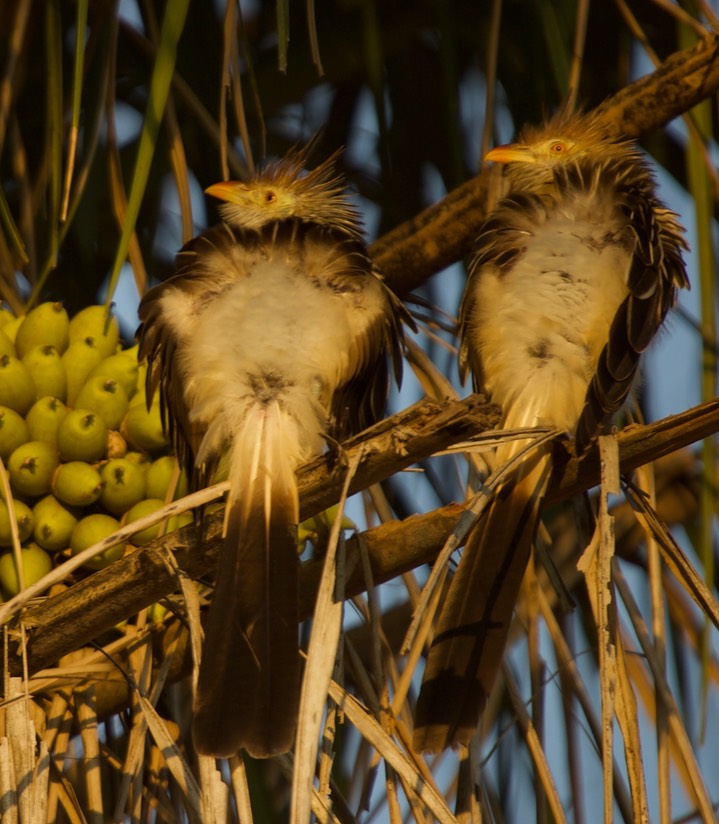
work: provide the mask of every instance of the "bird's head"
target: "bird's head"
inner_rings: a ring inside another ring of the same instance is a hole
[[[206,193],[224,201],[219,210],[226,222],[251,230],[260,230],[269,223],[290,218],[343,229],[357,236],[361,236],[361,221],[344,188],[343,181],[334,168],[338,152],[310,171],[303,170],[305,151],[293,149],[283,158],[269,163],[246,181],[227,181],[214,184],[206,189]]]
[[[490,150],[485,156],[485,160],[508,165],[507,174],[510,182],[523,188],[533,189],[552,184],[555,169],[559,166],[577,162],[587,158],[601,161],[611,154],[624,151],[626,144],[607,130],[606,126],[595,116],[569,115],[561,113],[542,126],[525,128],[517,142],[498,146]]]

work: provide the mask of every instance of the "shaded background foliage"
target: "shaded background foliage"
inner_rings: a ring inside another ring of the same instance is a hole
[[[278,71],[276,3],[246,3],[238,41],[250,70],[242,78],[247,126],[255,156],[280,153],[324,124],[317,158],[361,142],[358,133],[371,129],[358,150],[346,153],[342,170],[365,198],[378,207],[378,234],[417,214],[438,192],[437,184],[428,187],[429,172],[437,173],[439,189],[450,190],[478,170],[483,75],[486,67],[492,4],[441,0],[414,2],[325,2],[318,6],[315,18],[324,76],[319,78],[307,40],[308,12],[303,2],[290,3],[287,73]],[[2,185],[31,257],[24,271],[31,284],[47,259],[56,218],[51,209],[49,145],[54,127],[44,102],[57,70],[48,63],[47,38],[60,35],[63,129],[67,129],[73,78],[73,36],[77,6],[74,2],[22,0],[32,6],[11,84],[12,99],[0,164]],[[517,124],[536,122],[559,105],[568,92],[576,2],[553,2],[504,2],[497,46],[500,100]],[[133,14],[117,20],[116,4],[98,1],[89,4],[78,163],[87,163],[92,125],[104,116],[109,81],[117,104],[128,107],[117,119],[144,116],[154,52],[151,33],[165,10],[162,3],[139,3],[139,31]],[[221,4],[191,2],[178,49],[173,101],[187,166],[203,188],[223,176],[219,158],[223,25]],[[118,148],[125,180],[129,181],[137,149],[133,134],[116,148],[103,129],[90,165],[86,184],[43,296],[61,296],[72,312],[94,300],[111,264],[118,235],[108,174],[109,153]],[[631,40],[614,3],[593,3],[589,8],[588,32],[578,99],[589,109],[628,82],[632,65]],[[166,124],[161,130],[138,224],[138,236],[149,275],[160,278],[168,273],[168,253],[158,256],[155,241],[162,210],[162,182],[170,172],[170,134]],[[647,1],[632,7],[659,57],[678,48],[677,29],[658,5]],[[0,44],[7,55],[19,3],[6,2],[0,15]],[[654,137],[652,146],[682,181],[681,155]],[[55,6],[59,17],[59,31],[48,34],[47,8]],[[13,287],[7,251],[4,257],[6,291]],[[237,127],[229,111],[229,139],[237,145]],[[504,113],[502,136],[508,139],[512,130]]]

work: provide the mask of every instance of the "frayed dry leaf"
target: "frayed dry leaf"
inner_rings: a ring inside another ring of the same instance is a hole
[[[63,813],[67,817],[69,824],[88,824],[79,801],[70,782],[64,779],[61,782],[55,781],[50,785],[50,796],[48,806],[48,815],[47,820],[52,821],[56,820],[57,803],[62,805]]]
[[[97,680],[108,679],[125,680],[125,675],[119,672],[117,666],[113,661],[116,656],[122,653],[128,653],[138,646],[145,644],[152,633],[151,627],[141,631],[129,634],[107,644],[100,649],[90,648],[79,650],[61,659],[61,667],[43,669],[31,677],[28,683],[28,688],[32,694],[68,685],[76,685],[87,681],[90,676]],[[73,663],[64,663],[69,660]]]
[[[638,713],[635,694],[627,671],[626,656],[621,635],[618,635],[616,649],[617,655],[616,662],[617,684],[615,709],[624,744],[625,759],[631,792],[633,812],[633,821],[637,824],[648,824],[649,820],[648,803],[641,744]]]
[[[611,435],[599,436],[598,443],[600,456],[601,472],[601,484],[603,494],[607,496],[619,494],[620,490],[620,476],[618,442],[616,435]]]
[[[151,734],[156,744],[163,754],[169,769],[182,793],[188,814],[192,820],[201,821],[200,789],[185,758],[182,753],[174,737],[149,700],[138,693],[137,698],[139,705]]]
[[[550,440],[557,435],[557,431],[547,427],[527,427],[514,429],[498,430],[486,430],[468,439],[454,443],[434,453],[434,457],[459,453],[480,454],[493,450],[500,445],[514,441],[533,439],[538,439],[538,443],[542,443],[546,440]]]
[[[654,681],[651,669],[645,663],[643,657],[629,654],[626,658],[626,665],[632,684],[643,704],[648,718],[658,718],[660,713],[665,720],[665,732],[660,736],[659,725],[655,722],[658,734],[657,747],[658,757],[664,751],[668,769],[673,767],[675,771],[674,775],[681,782],[689,796],[695,795],[692,775],[684,763],[684,755],[672,733],[669,718],[670,708],[665,707],[662,689]],[[661,804],[662,795],[666,795],[666,810],[670,809],[672,785],[662,786],[661,774],[657,782],[657,788]],[[684,727],[684,736],[690,738]],[[629,616],[634,620],[635,616]]]
[[[315,772],[319,737],[328,688],[335,664],[342,625],[343,607],[344,575],[337,577],[342,568],[343,538],[341,533],[343,513],[349,486],[362,458],[362,449],[350,461],[325,555],[323,571],[318,592],[312,631],[301,691],[292,788],[291,821],[301,823],[309,820],[312,803],[312,791]],[[338,598],[338,587],[343,596]]]
[[[657,515],[647,502],[643,494],[631,484],[625,482],[625,493],[638,519],[647,531],[653,535],[662,554],[664,561],[699,607],[719,630],[719,606],[712,594],[665,525],[660,520]]]
[[[625,657],[621,635],[618,631],[618,617],[611,584],[611,563],[615,550],[614,518],[608,512],[608,496],[618,494],[620,490],[619,456],[616,437],[612,435],[599,437],[602,485],[599,514],[599,527],[601,536],[600,563],[602,578],[600,592],[606,592],[608,596],[600,621],[606,616],[608,633],[600,632],[600,668],[603,657],[609,669],[612,710],[616,715],[621,730],[632,801],[633,822],[648,822],[648,808],[636,700],[627,674]],[[607,645],[608,655],[602,656],[603,644]],[[603,722],[607,724],[607,717],[603,709]],[[608,781],[613,777],[607,773],[604,781]],[[608,788],[605,783],[605,800]]]
[[[616,587],[631,618],[632,625],[652,672],[658,694],[663,702],[667,712],[670,734],[682,757],[684,766],[691,778],[690,788],[693,794],[703,822],[716,821],[713,806],[694,753],[690,738],[684,726],[669,685],[654,651],[652,642],[638,607],[619,567],[615,561],[613,574]]]
[[[193,686],[193,697],[199,674],[203,633],[202,628],[200,602],[197,584],[188,577],[184,571],[177,570],[177,576],[187,613],[187,619],[190,635],[193,664],[192,682]]]
[[[317,793],[320,798],[329,798],[331,791],[331,775],[334,762],[334,749],[336,742],[336,737],[338,714],[336,705],[330,701],[326,713],[322,733],[319,768],[318,769],[318,782]]]
[[[132,669],[132,683],[136,686],[132,699],[134,705],[133,722],[129,737],[126,756],[122,771],[122,781],[116,795],[116,802],[114,816],[117,820],[122,818],[133,782],[141,781],[145,751],[147,725],[143,714],[139,707],[137,696],[138,691],[143,694],[147,693],[150,688],[150,678],[152,671],[152,650],[148,642],[133,650],[129,657],[129,662]],[[159,696],[159,691],[149,699],[154,706]],[[160,688],[156,683],[155,687]],[[166,660],[163,665],[167,664]]]
[[[201,815],[199,820],[204,824],[223,824],[227,821],[229,806],[229,789],[223,781],[214,758],[208,756],[198,755],[198,768],[200,777],[201,797]],[[247,824],[252,824],[252,818],[247,818]]]
[[[407,359],[425,394],[429,397],[442,401],[448,398],[457,399],[458,395],[451,382],[439,371],[434,363],[430,360],[425,351],[418,346],[415,342],[408,338],[406,341]]]
[[[583,712],[597,751],[601,751],[602,739],[602,731],[601,722],[595,710],[594,702],[579,671],[574,653],[570,648],[544,592],[540,589],[538,594],[541,613],[551,638],[558,661],[558,666],[564,676],[564,686],[577,701]],[[615,766],[614,775],[614,793],[620,809],[626,812],[626,818],[629,818],[630,803],[629,795],[620,773]]]
[[[252,820],[252,812],[249,786],[242,753],[240,753],[230,758],[229,762],[232,791],[237,810],[239,821],[251,824]]]
[[[10,742],[7,736],[2,736],[0,740],[0,820],[9,824],[18,824],[19,812],[17,798],[17,791],[18,783],[15,778],[14,767]]]
[[[71,743],[71,732],[74,724],[72,698],[71,693],[62,690],[54,694],[51,708],[48,714],[43,743],[51,754],[56,768],[53,774],[53,780],[50,784],[47,805],[47,821],[57,820],[57,807],[61,804],[65,814],[71,824],[84,824],[85,820],[73,787],[63,772],[63,762]]]
[[[435,589],[425,614],[421,620],[414,635],[414,640],[409,650],[405,652],[405,665],[399,681],[396,685],[392,703],[392,712],[397,719],[405,702],[422,655],[433,627],[433,618],[436,613],[440,599],[444,593],[443,580]]]
[[[395,774],[390,765],[385,762],[384,766],[385,770],[385,794],[389,816],[390,824],[399,824],[403,821],[398,797]],[[423,817],[420,810],[417,809],[418,801],[416,798],[409,798],[410,803],[415,821],[421,822]]]
[[[666,672],[666,619],[662,586],[662,562],[657,544],[652,534],[645,532],[644,537],[646,548],[651,601],[652,633],[659,666]],[[668,821],[671,816],[670,765],[670,740],[668,732],[668,721],[664,704],[655,690],[656,696],[654,713],[657,737],[657,789],[659,798],[660,820]],[[656,497],[654,464],[638,468],[636,474],[639,485],[646,491],[650,507],[656,510]],[[686,459],[686,453],[682,453],[673,459]]]
[[[125,761],[122,767],[122,779],[115,795],[115,803],[114,816],[116,820],[120,820],[123,816],[132,785],[140,774],[145,750],[147,725],[141,712],[135,712],[134,717],[134,722],[129,735]]]
[[[50,774],[50,755],[47,748],[41,739],[38,745],[38,754],[32,781],[33,785],[34,806],[33,807],[33,821],[37,821],[41,824],[49,820],[47,815],[48,801],[48,794]],[[4,821],[1,815],[0,820]]]
[[[74,693],[77,721],[79,725],[82,744],[82,754],[84,765],[82,772],[84,778],[88,812],[92,816],[104,819],[103,795],[102,790],[100,767],[101,763],[94,687],[90,685],[83,690],[79,690]]]
[[[319,736],[322,724],[328,684],[335,664],[342,623],[343,601],[338,601],[321,606],[319,602],[312,633],[301,693],[297,736],[295,748],[296,757],[293,774],[292,811],[291,821],[296,822],[308,821],[312,803],[312,792],[316,763]],[[334,579],[331,586],[334,593]]]
[[[504,678],[513,707],[522,729],[531,756],[554,819],[559,824],[567,824],[563,806],[544,750],[536,730],[520,696],[510,668],[503,662],[502,669]]]
[[[35,767],[35,743],[36,731],[30,715],[29,699],[26,695],[22,678],[10,678],[8,686],[8,698],[19,698],[7,704],[5,724],[7,737],[9,741],[15,784],[17,791],[17,803],[21,822],[31,821],[35,805],[35,788],[32,780]]]
[[[460,546],[468,533],[477,521],[488,502],[492,493],[500,486],[527,454],[556,436],[556,432],[552,431],[547,434],[537,437],[502,466],[497,468],[490,476],[477,494],[472,497],[454,530],[448,536],[434,564],[415,609],[413,617],[401,648],[401,654],[406,654],[412,646],[421,620],[428,614],[428,605],[433,596],[435,589],[446,574],[446,567],[453,552]]]
[[[454,818],[445,801],[435,788],[426,783],[417,769],[372,716],[359,702],[334,681],[329,686],[330,696],[346,714],[349,721],[357,728],[360,733],[396,771],[407,787],[411,787],[431,812],[440,824],[453,824]]]
[[[616,688],[616,651],[612,620],[611,559],[614,553],[614,534],[613,519],[608,510],[608,496],[618,488],[618,460],[616,454],[616,440],[610,436],[599,438],[600,457],[602,472],[602,487],[599,498],[599,511],[597,525],[592,541],[576,565],[585,576],[591,606],[597,628],[602,721],[602,756],[604,787],[604,824],[611,824],[613,805],[613,721],[615,710]]]
[[[329,805],[329,800],[327,796],[319,793],[317,790],[313,790],[312,807],[312,811],[316,824],[340,824],[340,820],[334,815]]]

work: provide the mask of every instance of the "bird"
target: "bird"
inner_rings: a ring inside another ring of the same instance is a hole
[[[289,751],[296,731],[299,696],[298,608],[297,467],[375,422],[384,413],[391,369],[400,382],[406,312],[371,259],[363,239],[361,218],[337,169],[338,152],[309,171],[305,169],[312,142],[267,163],[243,180],[211,184],[206,193],[218,199],[221,221],[185,244],[177,255],[173,275],[148,291],[139,303],[139,357],[147,359],[146,395],[149,403],[159,391],[162,418],[176,452],[196,490],[226,473],[229,485],[215,587],[207,618],[193,712],[192,737],[197,753],[228,758],[242,749],[258,759]]]
[[[471,371],[474,391],[484,393],[502,408],[502,429],[544,426],[573,438],[576,455],[581,457],[608,427],[632,388],[641,356],[661,326],[680,289],[689,286],[683,255],[687,245],[677,216],[659,200],[653,172],[635,143],[607,127],[597,113],[572,114],[562,110],[542,125],[525,128],[515,143],[497,146],[484,159],[503,165],[508,191],[479,229],[459,313],[459,369],[463,382]],[[469,536],[440,612],[415,708],[413,746],[416,751],[432,753],[470,743],[499,670],[514,609],[529,558],[553,464],[551,441],[525,451],[527,441],[506,441],[497,448],[493,465],[501,467],[514,457],[518,463],[493,496]]]

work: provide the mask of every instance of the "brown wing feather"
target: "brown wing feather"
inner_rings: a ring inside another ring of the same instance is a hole
[[[634,250],[627,281],[629,294],[619,308],[611,325],[607,342],[600,355],[596,370],[587,391],[584,407],[577,425],[575,443],[577,454],[581,455],[609,424],[614,413],[623,405],[632,386],[641,356],[656,334],[676,299],[677,289],[689,286],[681,250],[687,248],[681,229],[673,212],[663,207],[654,197],[654,185],[648,168],[641,162],[628,167],[608,165],[606,172],[608,178],[618,180],[617,194],[620,206],[628,218],[628,229],[634,240]]]

